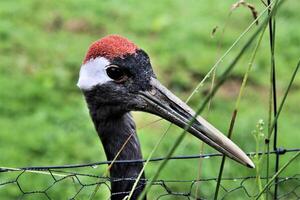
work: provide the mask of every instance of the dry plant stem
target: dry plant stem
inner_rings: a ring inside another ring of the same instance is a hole
[[[222,44],[221,42],[222,42],[225,31],[231,15],[234,10],[239,7],[239,3],[237,3],[233,5],[229,14],[225,22],[224,28],[222,30],[221,37],[219,41],[218,42],[218,51],[216,52],[219,52],[221,48]],[[244,2],[240,1],[243,5],[247,7],[249,5],[250,5],[251,8],[250,9],[255,12],[251,12],[256,14],[253,14],[254,18],[254,19],[256,22],[256,24],[258,24],[257,13],[256,9],[251,5]],[[217,68],[214,68],[213,72],[212,81],[210,89],[210,94],[214,86],[216,76],[216,72]],[[200,159],[199,161],[199,169],[198,180],[200,179],[201,161]],[[208,114],[210,109],[212,99],[210,99],[210,101],[208,103]],[[202,141],[201,146],[201,150],[203,153],[204,144]],[[196,191],[196,195],[195,195],[197,198],[197,195],[199,184],[197,184]],[[218,55],[220,53],[217,53],[217,57]],[[224,161],[222,160],[223,163],[225,160],[224,158]],[[235,115],[236,117],[236,112]]]
[[[229,65],[223,73],[210,94],[205,98],[203,103],[196,109],[196,113],[190,121],[188,125],[185,127],[183,131],[177,139],[166,156],[166,158],[168,158],[173,155],[173,154],[185,136],[187,130],[195,121],[196,116],[197,116],[203,111],[207,104],[210,98],[212,98],[220,87],[225,81],[228,77],[228,76],[239,60],[252,43],[257,36],[263,29],[266,25],[269,19],[273,14],[276,9],[280,6],[283,1],[279,1],[281,2],[273,8],[269,16],[264,19],[263,23],[261,23],[257,29],[250,37],[244,45],[238,54]],[[152,183],[157,179],[160,173],[166,164],[168,160],[166,159],[159,165],[158,169],[152,179],[147,184],[145,189],[139,198],[140,199],[144,198],[146,193],[150,188]],[[275,0],[276,2],[279,0]]]
[[[299,152],[295,154],[284,166],[280,168],[276,174],[274,174],[274,175],[264,187],[262,190],[255,199],[258,200],[262,195],[265,191],[266,190],[267,190],[275,179],[283,172],[286,167],[288,167],[288,165],[292,163],[300,154],[300,152]]]
[[[197,180],[195,192],[195,197],[197,198],[200,193],[199,189],[200,181],[199,181],[201,178],[202,170],[203,166],[202,159],[199,159],[198,166],[198,171]],[[203,154],[204,150],[204,142],[201,142],[200,147],[200,155]]]
[[[131,137],[132,137],[134,133],[130,134],[122,146],[119,150],[116,155],[112,161],[108,166],[106,170],[102,176],[107,176],[109,172],[110,169],[120,154],[126,145],[129,141]],[[97,184],[94,190],[89,199],[91,200],[94,199],[95,196],[100,187],[100,186],[101,185]]]
[[[232,10],[229,14],[225,24],[224,28],[222,32],[222,37],[223,37],[225,30],[226,27],[229,20],[230,15],[231,17]],[[215,73],[216,69],[212,72],[214,72],[213,75],[213,79],[215,78]],[[217,183],[217,190],[216,188],[217,192],[219,190],[218,187],[219,187]],[[210,92],[211,94],[213,86],[213,85],[212,85]],[[223,155],[222,161],[223,162],[226,160],[223,160],[224,156]],[[210,107],[210,101],[208,106]],[[219,50],[220,48],[222,46],[219,46]],[[213,81],[212,83],[212,84],[215,82]],[[216,196],[216,193],[215,194]]]
[[[138,130],[140,130],[154,124],[164,119],[160,118],[158,119],[157,119],[146,124],[140,127],[138,127]]]
[[[210,75],[211,73],[215,72],[215,70],[217,67],[223,60],[233,48],[243,37],[250,29],[253,25],[257,23],[257,22],[263,15],[266,12],[271,5],[269,5],[269,7],[265,8],[262,12],[246,29],[238,38],[230,47],[221,57],[207,74],[203,79],[196,87],[186,101],[187,103],[198,90],[203,84]],[[159,140],[158,145],[155,146],[153,150],[150,154],[139,175],[131,191],[128,199],[130,199],[131,195],[132,195],[135,188],[146,166],[151,158],[153,154],[156,150],[170,127],[169,126],[167,130]],[[150,124],[152,124],[162,119],[160,119]],[[145,127],[144,125],[143,129]]]
[[[240,103],[243,93],[244,89],[246,86],[246,85],[248,78],[250,72],[259,47],[261,43],[266,27],[262,30],[262,32],[256,45],[254,49],[248,65],[247,69],[243,78],[242,84],[237,98],[235,108],[233,112],[227,137],[230,138],[231,138],[234,126],[238,111]],[[224,168],[226,158],[227,157],[223,156],[221,162],[216,188],[214,198],[216,200],[218,196],[219,190]]]
[[[233,48],[243,37],[250,29],[253,25],[257,23],[257,22],[267,9],[267,8],[247,27],[247,28],[230,47],[221,57],[215,64],[211,69],[206,75],[203,79],[196,87],[188,98],[187,97],[186,103],[189,102],[189,101],[192,97],[199,89],[210,75],[213,71],[215,75],[215,71],[217,67],[223,60]],[[152,157],[153,154],[156,150],[166,134],[169,129],[170,129],[171,125],[170,123],[170,125],[160,139],[150,154],[141,171],[130,193],[128,199],[130,199],[137,184],[145,168],[149,161]],[[139,130],[157,122],[162,120],[163,119],[158,119],[140,128],[139,129]],[[213,78],[212,86],[211,89],[213,86],[214,80],[214,76]],[[230,13],[228,17],[229,19],[230,15]]]
[[[204,82],[210,77],[214,70],[218,67],[220,63],[222,63],[224,59],[231,51],[250,30],[257,22],[263,15],[271,6],[272,5],[270,5],[266,7],[260,14],[240,35],[234,42],[226,51],[218,60],[205,76],[197,85],[192,92],[188,98],[187,97],[186,103],[190,101],[190,100],[194,95],[194,94],[198,92],[200,87],[203,86]],[[162,120],[161,118],[159,119],[154,121],[147,124],[139,129],[139,130],[148,126],[152,124]],[[230,17],[230,14],[229,15]]]
[[[270,126],[269,125],[268,136],[267,140],[269,141],[272,135],[274,127],[277,122],[279,116],[282,110],[284,104],[293,82],[298,71],[300,66],[300,59],[299,61],[294,72],[293,73],[288,86],[286,90],[277,112]],[[270,155],[269,146],[269,142],[267,148],[268,148],[267,157],[268,160],[267,161],[269,164],[269,153]],[[262,192],[264,192],[264,190],[267,190],[266,195],[268,198],[268,192],[269,188],[267,187],[266,186]],[[269,174],[268,169],[267,167],[267,175]],[[277,176],[273,178],[276,179],[277,179]],[[271,180],[267,182],[269,183]],[[276,173],[277,174],[280,170]]]
[[[152,150],[143,166],[143,167],[140,172],[129,194],[127,199],[130,200],[133,194],[133,193],[137,186],[137,184],[141,177],[145,169],[148,164],[154,153],[157,149],[158,147],[161,143],[164,137],[165,137],[172,125],[171,123],[163,134],[159,139],[158,141]]]
[[[218,41],[217,49],[216,58],[218,58],[222,45],[223,37],[228,23],[231,15],[229,14],[226,20],[225,19],[225,24],[223,29],[222,30],[220,39]],[[216,78],[216,72],[217,68],[216,67],[213,71],[213,73],[209,93],[211,93],[212,89],[213,89]],[[198,166],[198,171],[197,180],[200,180],[201,176],[202,168],[202,159],[199,159]],[[200,183],[199,181],[196,185],[195,193],[195,197],[198,197],[199,193],[199,187]],[[208,101],[207,112],[207,118],[208,118],[211,106],[212,100],[211,98],[209,102]],[[200,151],[199,153],[200,155],[203,154],[204,150],[204,146],[205,146],[204,142],[201,142],[200,147]]]
[[[209,78],[211,73],[213,73],[213,78],[211,90],[213,87],[213,86],[215,75],[215,71],[217,67],[223,60],[228,54],[238,43],[243,37],[250,29],[253,25],[257,23],[257,22],[261,17],[267,10],[267,7],[266,9],[262,11],[262,12],[246,29],[237,39],[230,47],[221,57],[214,65],[211,69],[206,75],[201,82],[198,83],[198,84],[189,97],[187,98],[186,103],[188,103],[195,93],[196,93],[206,80],[208,78]],[[162,120],[163,119],[158,119],[138,129],[139,130],[155,123]],[[153,154],[158,147],[156,144],[157,147],[154,148],[147,159],[147,161],[150,160]],[[229,18],[231,14],[232,13],[230,13],[227,18],[226,23],[222,32],[222,37],[225,28],[227,25],[228,20],[229,22]],[[160,138],[158,143],[160,144],[160,143],[169,129],[170,128],[169,126],[166,132],[165,132],[161,138]],[[148,163],[149,162],[146,162],[139,176],[140,177],[145,168]],[[131,193],[133,192],[137,184],[138,178],[135,184]],[[205,144],[201,143],[201,147],[202,146]],[[199,160],[199,164],[200,166],[200,162]],[[200,175],[197,176],[200,177]]]
[[[206,75],[202,80],[202,81],[198,83],[198,84],[189,97],[187,101],[189,101],[194,94],[198,92],[199,88],[203,85],[207,78],[209,78],[211,74],[214,70],[214,69],[218,67],[220,63],[222,63],[224,59],[238,43],[249,31],[252,27],[252,26],[256,24],[256,23],[271,6],[272,4],[271,2],[271,5],[270,5],[264,9],[258,17],[248,26],[245,30],[234,42],[227,50],[219,59],[209,71]]]
[[[132,198],[133,193],[137,186],[137,184],[141,177],[146,167],[151,159],[153,155],[157,149],[168,132],[172,125],[172,123],[170,123],[168,127],[161,137],[160,137],[158,141],[152,150],[143,166],[143,167],[140,172],[127,198],[127,200],[130,200],[131,196]],[[163,119],[159,119],[150,123],[151,124],[152,124],[157,122]],[[190,100],[188,99],[187,98],[186,103]],[[144,125],[143,129],[145,127]]]
[[[237,8],[233,8],[227,17],[225,25],[223,29],[220,41],[219,40],[218,50],[220,50],[221,46],[221,42],[220,42],[222,39],[227,25],[230,17],[234,9],[236,9]],[[212,84],[210,89],[210,93],[214,85],[215,79],[216,69],[217,69],[214,65],[212,68],[213,77],[212,75]],[[258,24],[258,20],[262,15],[259,16],[259,18],[257,18],[257,13],[255,9],[253,10],[255,11],[254,18],[255,24]],[[201,161],[200,159],[199,161],[199,172],[197,178],[200,179]],[[247,72],[245,77],[244,78],[243,83],[245,86],[248,75],[249,72]],[[199,184],[198,185],[197,183],[195,196],[197,197],[198,196],[198,192]],[[231,120],[235,120],[236,115],[237,113],[237,109],[236,109],[233,114],[234,119],[232,118]],[[221,163],[222,163],[221,166],[224,166],[225,160],[225,156],[223,156]],[[219,190],[220,182],[217,182],[217,186],[216,191],[218,191]],[[203,153],[204,144],[205,143],[201,143],[201,150]],[[219,177],[220,176],[222,176],[223,168],[222,170],[220,169]],[[208,104],[208,110],[210,109],[211,99]],[[231,121],[232,126],[231,130],[231,132],[234,125],[234,121]],[[238,100],[240,97],[242,92],[243,91],[240,91]],[[240,106],[237,105],[239,104],[239,99],[236,107],[236,108]],[[243,90],[244,87],[242,85],[241,90]],[[192,98],[193,92],[189,98],[190,100],[191,96]],[[250,71],[250,67],[249,66],[248,71]],[[215,193],[216,197],[218,194]],[[254,23],[250,24],[253,25]],[[218,62],[219,61],[215,62],[218,63]],[[206,78],[202,79],[205,80],[205,79]],[[197,85],[196,89],[198,87]],[[253,6],[252,8],[254,8]],[[219,178],[218,180],[220,180]]]
[[[191,95],[187,98],[186,103],[190,102],[189,101],[199,88],[205,81],[210,75],[212,73],[213,73],[212,82],[212,84],[210,88],[210,93],[212,90],[214,85],[215,79],[215,72],[218,65],[216,64],[220,63],[220,60],[225,58],[227,54],[240,40],[250,29],[250,27],[254,25],[253,21],[247,28],[240,36],[231,46],[221,58],[216,63],[203,79],[197,86],[193,91]],[[152,157],[153,154],[156,150],[163,139],[170,128],[171,124],[170,125],[160,139],[148,157],[146,162],[143,167],[129,195],[128,200],[130,199],[145,168],[149,161]],[[233,11],[231,11],[227,18],[224,28],[223,27],[221,38],[218,45],[218,50],[220,50],[221,46],[221,42],[223,38],[224,32],[227,25],[232,12]],[[158,119],[140,128],[139,129],[143,128],[147,126],[155,123],[162,120],[163,119]],[[204,147],[204,143],[202,141],[201,146],[201,151],[203,152]],[[201,171],[201,158],[199,161],[199,171],[200,169]],[[262,13],[256,20],[258,20],[267,9],[265,9]],[[211,101],[211,98],[208,104],[208,109],[209,111]],[[197,183],[196,194],[196,198],[197,196],[198,189],[198,185]],[[200,179],[200,170],[197,178]]]
[[[117,153],[113,160],[112,161],[110,165],[109,163],[109,165],[103,175],[103,176],[107,176],[109,172],[109,171],[116,160],[119,156],[122,151],[125,147],[127,143],[128,143],[130,139],[134,134],[133,132],[132,134],[130,134],[120,149]]]
[[[248,3],[244,0],[241,0],[236,3],[232,5],[231,11],[232,11],[240,7],[241,6],[243,6],[247,8],[251,11],[253,18],[256,19],[257,17],[257,13],[259,12],[257,12],[255,7],[252,4]],[[258,25],[258,21],[256,21],[257,26]]]
[[[25,170],[20,168],[4,167],[0,167],[0,169],[3,168],[3,169],[7,169],[13,171],[22,171],[22,173],[26,171],[27,172],[38,174],[49,175],[57,176],[61,177],[65,177],[68,176],[68,175],[57,173],[43,171],[31,170]]]

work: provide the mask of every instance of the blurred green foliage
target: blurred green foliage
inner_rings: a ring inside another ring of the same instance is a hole
[[[76,163],[87,163],[106,159],[101,144],[90,120],[84,100],[76,85],[78,74],[83,57],[90,43],[107,34],[115,33],[123,35],[133,41],[150,55],[154,69],[159,79],[184,100],[188,96],[217,60],[252,21],[251,13],[245,8],[238,9],[229,17],[230,7],[235,1],[202,0],[196,1],[169,0],[156,2],[131,0],[125,1],[67,0],[63,1],[43,0],[13,0],[0,2],[0,166],[11,167],[42,165],[58,165]],[[254,65],[246,91],[241,103],[233,138],[246,151],[255,151],[255,142],[251,134],[258,119],[267,121],[270,61],[269,54],[269,42],[266,34]],[[300,37],[299,14],[300,4],[295,0],[286,2],[277,14],[276,55],[279,100],[299,57]],[[210,112],[203,113],[215,126],[226,133],[242,77],[250,57],[250,51],[239,64],[229,81],[224,85],[214,98]],[[299,124],[299,94],[300,80],[298,75],[294,88],[290,94],[279,122],[279,145],[288,148],[299,147],[300,136],[297,132]],[[170,161],[160,178],[173,179],[196,179],[198,171],[198,160],[193,160],[184,161]],[[168,122],[163,121],[138,130],[144,155],[148,155],[159,137],[168,126]],[[177,151],[177,155],[198,154],[200,150],[200,142],[189,135]],[[256,173],[228,160],[224,176],[235,176],[252,175]],[[203,160],[202,177],[216,177],[218,170],[219,158]],[[173,127],[155,155],[164,156],[180,130]],[[75,188],[64,186],[60,186],[52,194],[55,199],[66,199]],[[32,189],[49,183],[49,181],[33,176],[24,181],[27,188]],[[197,106],[211,85],[209,79],[192,99],[191,106]],[[138,127],[142,127],[157,118],[148,114],[134,113]],[[0,189],[1,199],[14,199],[20,194],[16,187]],[[231,51],[218,68],[217,74],[222,71],[222,67],[229,63],[244,40]],[[200,185],[200,195],[209,195],[213,193],[212,185]],[[285,174],[294,174],[299,171],[300,166],[298,162],[289,167]],[[157,164],[150,164],[146,170],[148,178],[155,171]],[[249,1],[260,11],[264,8],[262,3],[258,0]],[[176,185],[172,188],[180,190],[185,188],[181,185]],[[0,173],[0,182],[7,179]],[[217,26],[217,32],[212,36],[211,32]],[[211,148],[206,147],[204,152],[210,152]],[[158,193],[162,189],[154,188]],[[289,159],[288,154],[283,160]]]

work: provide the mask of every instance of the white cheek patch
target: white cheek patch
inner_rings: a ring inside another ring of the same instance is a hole
[[[79,79],[77,85],[81,90],[89,90],[93,88],[94,86],[102,84],[112,80],[113,79],[109,78],[106,72],[105,67],[111,63],[106,59],[102,57],[98,57],[100,58],[92,59],[83,65],[82,65],[80,70]]]

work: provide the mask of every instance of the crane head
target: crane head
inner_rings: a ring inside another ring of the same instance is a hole
[[[80,71],[79,79],[77,84],[84,94],[87,100],[93,104],[106,107],[110,115],[117,115],[131,111],[141,111],[151,113],[159,116],[187,130],[190,133],[225,155],[242,164],[249,167],[254,168],[254,164],[250,159],[238,146],[225,136],[221,132],[200,116],[193,120],[195,113],[189,106],[178,98],[158,81],[153,71],[150,60],[147,54],[126,38],[116,35],[109,35],[95,42],[90,46],[82,65]]]

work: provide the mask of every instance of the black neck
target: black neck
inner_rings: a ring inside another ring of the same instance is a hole
[[[135,124],[130,113],[125,113],[112,115],[108,115],[110,109],[101,107],[97,109],[90,109],[90,113],[99,136],[103,145],[106,154],[107,160],[114,160],[116,157],[116,160],[133,160],[142,159],[142,155],[138,138],[136,134]],[[111,192],[112,194],[111,199],[116,200],[123,199],[131,190],[136,178],[140,172],[143,166],[143,163],[130,163],[126,164],[122,163],[114,163],[110,169],[111,183]],[[141,178],[131,199],[136,200],[143,190],[145,185],[145,178],[144,173]],[[126,180],[119,180],[121,179],[128,179]]]

